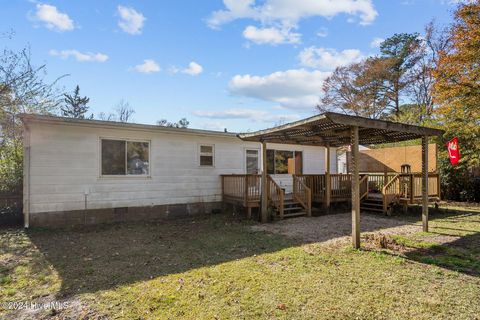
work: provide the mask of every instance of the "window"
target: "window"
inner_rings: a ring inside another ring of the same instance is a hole
[[[301,151],[294,151],[272,150],[267,150],[267,174],[302,174],[303,170],[302,166],[303,162],[303,155]]]
[[[246,150],[246,173],[249,174],[258,174],[259,170],[259,150],[254,149],[252,150]]]
[[[101,174],[109,176],[140,175],[149,175],[149,142],[119,140],[101,139]]]
[[[200,166],[213,166],[214,164],[214,146],[212,145],[201,145],[200,148]]]

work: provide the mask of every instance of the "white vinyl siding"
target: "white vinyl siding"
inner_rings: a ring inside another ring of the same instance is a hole
[[[170,133],[145,130],[120,129],[54,124],[30,123],[29,128],[31,133],[30,146],[30,213],[58,211],[81,210],[85,209],[85,196],[88,209],[144,206],[221,201],[221,174],[245,174],[245,149],[260,149],[260,143],[242,141],[234,136],[203,135],[194,133]],[[149,176],[110,177],[101,175],[101,150],[99,145],[102,138],[111,139],[149,142]],[[324,173],[324,149],[320,147],[281,145],[268,144],[268,148],[303,151],[304,174]],[[199,147],[202,145],[214,146],[214,165],[207,170],[199,165]]]

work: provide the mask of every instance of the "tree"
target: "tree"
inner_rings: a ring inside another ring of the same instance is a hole
[[[439,122],[446,131],[444,138],[449,139],[458,135],[462,154],[460,166],[471,167],[480,165],[480,32],[480,0],[460,4],[454,15],[454,22],[449,31],[449,42],[445,49],[440,51],[437,68],[433,72],[435,79],[433,90],[435,102],[439,104],[436,113],[439,118]]]
[[[389,112],[389,101],[384,90],[386,89],[385,82],[387,65],[389,60],[378,58],[369,58],[361,62],[352,64],[345,67],[338,67],[325,81],[322,89],[324,94],[321,100],[321,104],[316,107],[321,112],[330,111],[334,111],[377,119],[387,117]]]
[[[73,95],[64,93],[64,104],[61,108],[61,112],[62,116],[81,119],[85,119],[85,114],[88,112],[89,108],[88,104],[90,100],[87,96],[81,97],[79,93],[80,91],[79,85],[77,85],[74,90]],[[93,119],[93,114],[88,118]]]
[[[130,121],[135,111],[130,105],[128,102],[122,99],[113,109],[113,112],[107,113],[102,112],[97,115],[98,119],[105,121],[112,121],[123,122],[125,123]]]
[[[189,124],[189,121],[185,118],[181,118],[178,122],[169,122],[168,120],[164,119],[157,121],[157,125],[162,126],[168,127],[183,128],[188,128]]]
[[[45,64],[35,68],[31,63],[30,49],[26,47],[19,51],[16,51],[6,48],[0,54],[0,190],[17,191],[21,190],[22,178],[22,163],[23,159],[22,146],[22,125],[19,119],[19,114],[24,113],[51,114],[56,112],[60,103],[61,92],[55,86],[60,77],[52,83],[45,82],[46,68]]]
[[[433,73],[438,64],[439,54],[448,46],[449,38],[446,29],[440,29],[432,20],[425,28],[425,37],[420,42],[417,48],[419,59],[417,64],[407,72],[406,76],[409,80],[406,89],[410,102],[407,107],[400,108],[400,113],[395,119],[403,123],[408,118],[409,123],[421,125],[427,123],[432,120],[434,110],[435,106],[432,94],[432,90],[435,80]],[[406,111],[410,114],[405,114]]]
[[[401,33],[399,34],[395,34],[381,43],[380,47],[381,57],[389,62],[383,65],[388,66],[386,81],[387,80],[386,95],[393,105],[394,113],[398,114],[400,111],[401,99],[405,89],[410,84],[410,79],[406,76],[411,69],[415,66],[421,57],[421,54],[418,49],[421,43],[418,33],[409,34],[407,33]]]
[[[120,122],[127,122],[132,119],[131,118],[135,111],[134,109],[130,107],[130,104],[126,101],[122,99],[117,105],[115,109],[116,113],[116,120]]]

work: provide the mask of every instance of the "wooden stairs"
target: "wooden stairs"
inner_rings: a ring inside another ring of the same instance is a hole
[[[362,199],[360,203],[360,208],[361,212],[379,212],[383,213],[384,212],[383,199],[378,197],[367,197],[369,198]],[[394,202],[392,202],[387,204],[386,209],[387,207],[387,212],[385,214],[390,215],[393,210],[393,208]]]
[[[286,218],[303,216],[307,215],[306,211],[305,210],[301,204],[293,199],[293,194],[285,194],[284,203],[284,209],[283,207],[284,212],[283,217]],[[278,210],[275,211],[275,217],[281,218],[280,217]]]

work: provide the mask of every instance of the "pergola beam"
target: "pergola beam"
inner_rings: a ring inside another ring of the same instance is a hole
[[[359,129],[359,144],[372,144],[404,141],[418,139],[424,136],[435,136],[443,134],[442,130],[399,123],[388,121],[334,113],[329,112],[324,114],[315,116],[309,118],[272,128],[250,133],[245,133],[237,135],[243,140],[260,142],[265,141],[275,143],[313,145],[324,146],[329,142],[331,147],[338,147],[350,143],[350,126],[357,126]],[[304,139],[298,139],[301,137],[315,137],[319,140]]]
[[[400,132],[405,132],[415,134],[420,136],[431,135],[438,135],[442,134],[442,130],[435,129],[431,128],[412,125],[395,122],[373,119],[366,118],[362,117],[339,114],[330,112],[324,113],[327,118],[336,123],[353,126],[384,130]]]

